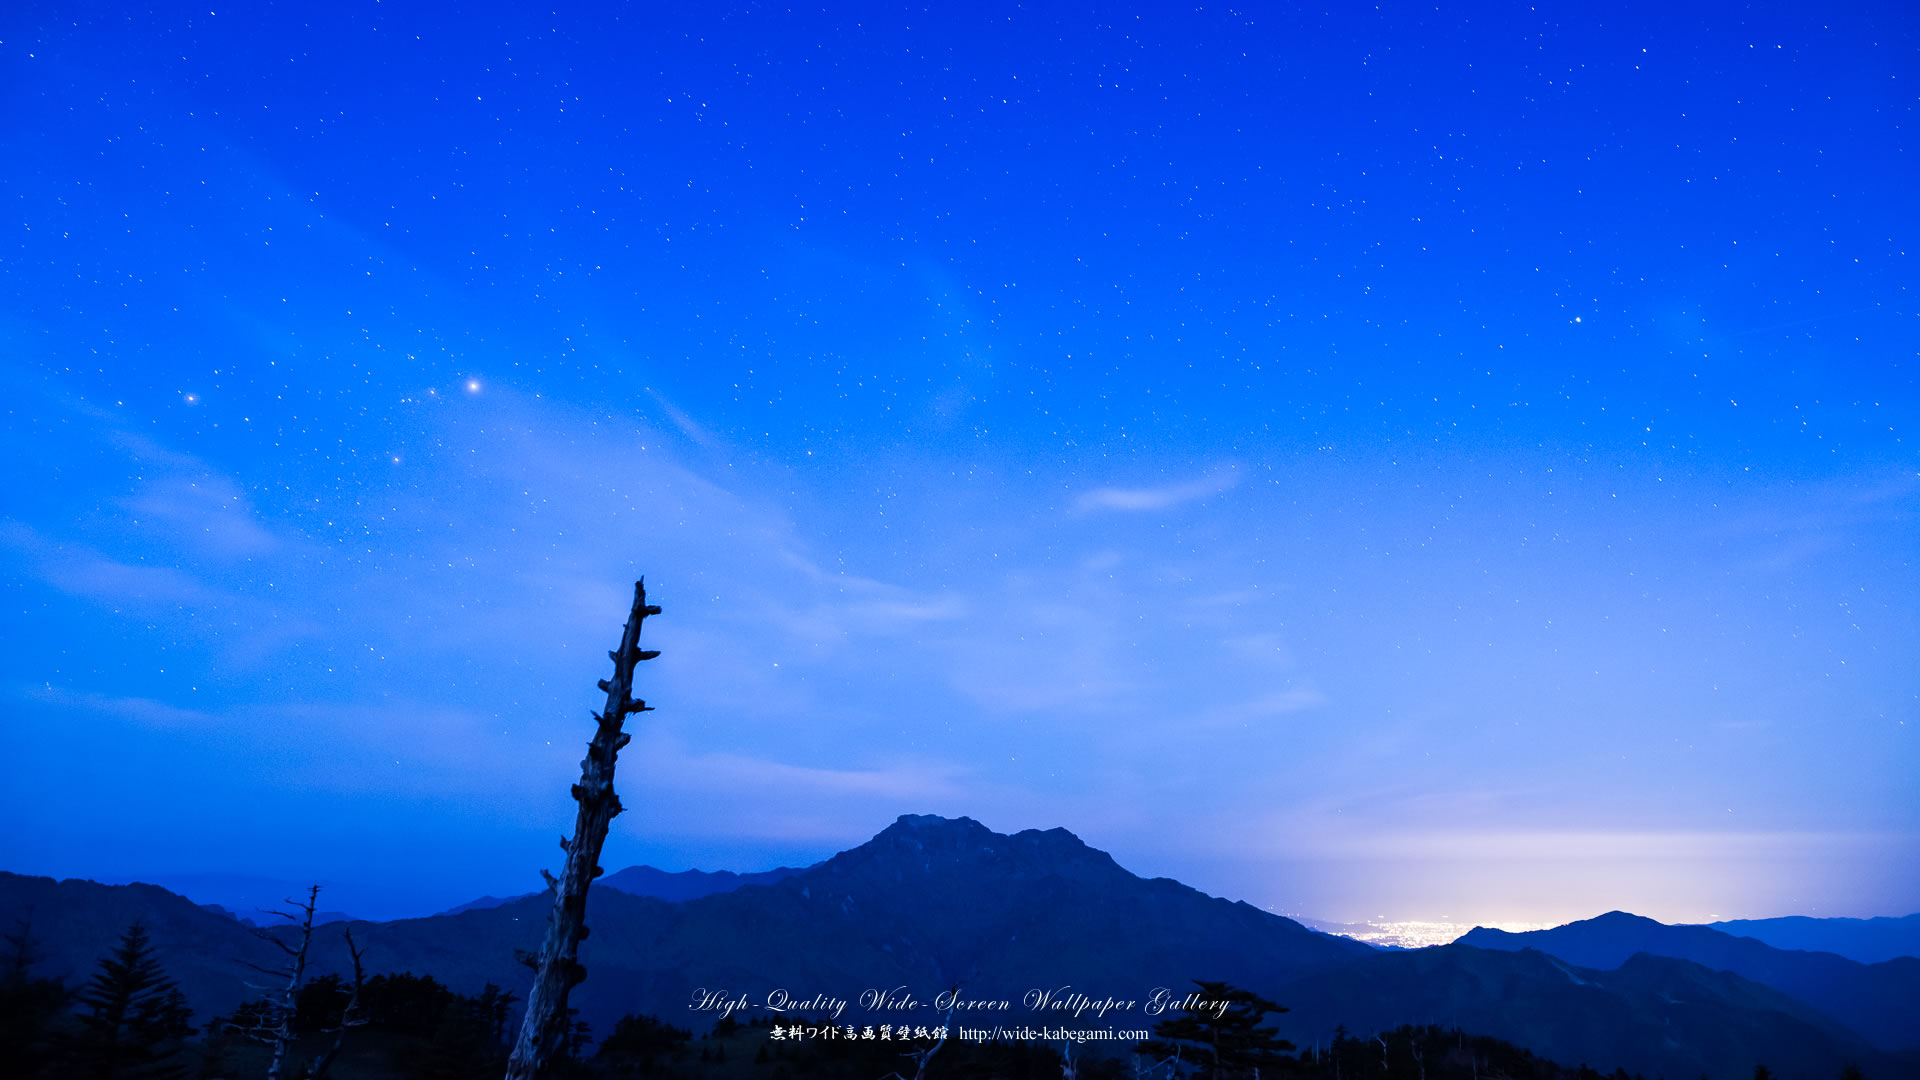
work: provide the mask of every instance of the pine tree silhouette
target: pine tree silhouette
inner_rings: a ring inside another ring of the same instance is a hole
[[[59,1022],[67,1009],[69,993],[60,980],[36,976],[33,970],[39,959],[30,919],[22,919],[16,932],[5,936],[7,955],[4,971],[0,973],[0,1074],[25,1080],[40,1076],[51,1064]]]
[[[176,1059],[180,1042],[194,1030],[188,1022],[191,1013],[175,983],[167,977],[154,956],[145,927],[136,921],[123,935],[114,952],[100,961],[99,969],[75,1000],[81,1011],[71,1056],[73,1075],[90,1080],[179,1080],[186,1071]]]
[[[1294,1048],[1291,1043],[1278,1037],[1277,1028],[1260,1025],[1266,1015],[1288,1012],[1286,1007],[1225,983],[1196,980],[1199,1006],[1156,1024],[1153,1040],[1137,1045],[1136,1053],[1172,1060],[1176,1058],[1211,1080],[1222,1080],[1255,1075],[1263,1069],[1272,1074],[1289,1063],[1282,1055]]]

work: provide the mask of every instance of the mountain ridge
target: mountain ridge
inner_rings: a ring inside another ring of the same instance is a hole
[[[1896,917],[1880,916],[1869,918],[1790,916],[1762,919],[1725,920],[1704,925],[1738,936],[1754,938],[1776,948],[1833,953],[1861,963],[1872,964],[1904,956],[1920,958],[1920,913]]]
[[[1613,911],[1551,929],[1513,933],[1479,926],[1457,940],[1457,944],[1508,951],[1533,948],[1582,967],[1612,971],[1640,953],[1692,961],[1710,970],[1731,972],[1787,994],[1839,1019],[1883,1050],[1920,1049],[1920,1026],[1913,1023],[1914,1005],[1920,1001],[1920,960],[1902,957],[1867,966],[1837,954],[1777,949],[1756,939],[1735,936],[1701,925],[1670,925],[1630,913]]]
[[[1683,960],[1638,953],[1613,971],[1602,971],[1571,964],[1534,949],[1504,952],[1457,944],[1378,954],[1357,965],[1295,981],[1279,990],[1295,1007],[1278,1018],[1282,1033],[1294,1041],[1325,1040],[1334,1022],[1360,1031],[1431,1022],[1509,1040],[1560,1062],[1589,1064],[1604,1073],[1619,1067],[1644,1076],[1742,1076],[1763,1062],[1777,1075],[1833,1075],[1843,1057],[1874,1074],[1912,1075],[1898,1059],[1886,1056],[1831,1018],[1772,989]]]
[[[865,843],[775,881],[675,902],[608,889],[592,890],[582,960],[589,974],[572,999],[596,1032],[607,1033],[618,1016],[639,1010],[697,1030],[719,1017],[696,1006],[704,991],[746,999],[748,1016],[778,1015],[772,993],[790,1002],[838,998],[844,1023],[861,1014],[859,992],[899,986],[924,1000],[958,985],[972,999],[1006,998],[1016,1012],[1028,988],[1138,999],[1158,986],[1180,991],[1197,978],[1224,980],[1292,1004],[1299,1045],[1328,1038],[1336,1022],[1358,1031],[1420,1020],[1468,1023],[1550,1058],[1659,1073],[1744,1080],[1758,1060],[1805,1064],[1829,1075],[1850,1060],[1880,1077],[1914,1074],[1827,1016],[1764,985],[1682,959],[1630,956],[1614,970],[1595,970],[1542,952],[1455,945],[1393,953],[1316,931],[1243,902],[1208,896],[1170,878],[1141,878],[1063,828],[999,834],[971,819],[905,814]],[[160,958],[187,993],[201,1022],[247,998],[248,963],[273,964],[279,952],[243,925],[155,886],[111,886],[0,874],[0,920],[53,909],[60,915],[33,922],[54,961],[44,973],[81,977],[134,917],[149,922]],[[488,982],[514,990],[527,980],[514,952],[539,944],[549,899],[535,893],[489,907],[413,919],[349,924],[373,971],[432,974],[457,992],[475,994]],[[312,974],[345,973],[349,966],[338,927],[315,930]]]

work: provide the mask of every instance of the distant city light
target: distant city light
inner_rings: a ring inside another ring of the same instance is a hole
[[[1411,949],[1450,944],[1477,926],[1482,926],[1514,933],[1553,928],[1557,924],[1530,922],[1500,922],[1466,923],[1443,921],[1369,921],[1359,926],[1347,926],[1331,932],[1376,946]]]

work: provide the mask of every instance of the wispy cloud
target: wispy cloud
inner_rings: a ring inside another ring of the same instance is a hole
[[[246,557],[268,553],[280,547],[278,539],[258,523],[236,485],[225,477],[204,475],[197,477],[175,476],[156,480],[124,504],[137,521],[156,521],[169,527],[185,543],[218,557]]]
[[[1239,484],[1240,475],[1236,467],[1229,465],[1184,483],[1146,488],[1101,487],[1080,495],[1073,504],[1076,511],[1093,512],[1106,510],[1140,512],[1158,510],[1225,492]]]
[[[1643,860],[1696,860],[1804,857],[1862,851],[1884,846],[1891,837],[1868,832],[1651,830],[1535,829],[1489,830],[1432,830],[1378,830],[1346,836],[1316,853],[1326,856],[1395,859],[1411,858],[1538,861]]]
[[[114,615],[163,622],[174,632],[215,646],[230,669],[251,669],[297,641],[309,638],[325,629],[323,618],[288,610],[259,591],[219,580],[219,574],[194,573],[180,567],[115,558],[88,544],[61,540],[20,521],[0,521],[0,551],[12,550],[15,562],[29,577]]]
[[[640,736],[623,756],[622,774],[630,778],[626,803],[644,809],[649,833],[713,837],[758,837],[841,846],[866,838],[876,826],[901,813],[927,811],[957,813],[978,810],[979,795],[967,768],[950,762],[915,756],[831,765],[802,764],[728,750],[701,749],[657,728]]]
[[[281,539],[265,527],[237,482],[202,460],[167,447],[143,435],[115,430],[110,438],[144,471],[143,483],[138,492],[120,504],[133,515],[135,524],[149,523],[162,525],[181,543],[196,552],[221,558],[248,557],[269,553],[283,546]]]
[[[129,563],[116,560],[87,545],[60,542],[21,522],[0,522],[0,546],[10,547],[33,576],[61,591],[118,609],[145,611],[182,607],[199,607],[217,604],[224,597],[185,572],[171,567]]]
[[[879,798],[887,800],[949,797],[960,791],[956,782],[963,770],[950,764],[925,762],[863,767],[825,767],[800,765],[729,751],[691,749],[675,736],[656,731],[635,743],[638,752],[627,756],[649,783],[690,793],[784,805],[796,800],[843,797]]]
[[[720,440],[699,423],[688,413],[674,404],[661,394],[649,387],[646,391],[668,419],[680,432],[697,445],[705,449],[712,449],[720,446]]]
[[[137,697],[119,697],[49,685],[25,689],[21,696],[40,705],[107,718],[115,717],[130,720],[143,726],[164,731],[184,731],[205,730],[221,726],[222,718],[201,710],[181,708],[161,701]]]
[[[271,703],[245,702],[214,708],[190,708],[146,697],[122,696],[48,685],[15,690],[17,697],[59,714],[85,715],[97,730],[111,734],[117,724],[165,734],[191,768],[229,776],[239,774],[267,778],[272,785],[349,794],[460,794],[512,792],[519,796],[552,788],[547,769],[529,766],[529,761],[561,767],[576,755],[571,738],[560,748],[523,730],[509,734],[498,722],[474,710],[419,702],[336,703],[320,702]]]
[[[1309,687],[1290,687],[1266,692],[1249,699],[1208,709],[1195,718],[1198,723],[1213,725],[1248,724],[1316,708],[1327,703],[1326,695]]]

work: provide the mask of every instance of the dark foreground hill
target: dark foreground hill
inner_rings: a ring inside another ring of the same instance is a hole
[[[582,957],[589,974],[572,1001],[602,1036],[626,1013],[650,1013],[699,1032],[722,1014],[696,1007],[703,992],[718,1001],[744,1002],[735,1019],[767,1020],[779,1004],[816,1016],[839,1009],[841,1022],[863,1022],[862,992],[898,990],[919,1004],[872,1020],[937,1024],[934,996],[957,986],[968,1001],[1007,1001],[1005,1011],[959,1013],[954,1021],[1148,1028],[1158,1019],[1133,1005],[1099,1017],[1027,1010],[1023,998],[1031,989],[1139,1001],[1161,986],[1183,995],[1196,977],[1250,987],[1290,1005],[1297,1043],[1325,1042],[1336,1024],[1358,1032],[1429,1022],[1495,1035],[1560,1061],[1674,1077],[1749,1078],[1755,1064],[1805,1063],[1807,1076],[1832,1077],[1850,1060],[1867,1068],[1871,1079],[1910,1075],[1832,1021],[1753,983],[1672,961],[1645,960],[1611,972],[1581,971],[1541,955],[1455,947],[1388,954],[1165,879],[1140,879],[1062,829],[1000,835],[969,819],[906,816],[860,847],[780,880],[675,903],[609,889],[593,889]],[[0,875],[0,926],[30,911],[49,958],[40,971],[82,979],[129,921],[140,917],[202,1021],[250,997],[248,962],[271,965],[278,955],[243,926],[163,890]],[[372,971],[430,974],[465,995],[490,983],[524,994],[529,975],[514,954],[538,945],[548,901],[535,895],[492,907],[420,919],[350,925]],[[347,970],[340,926],[315,931],[315,974]]]
[[[1713,970],[1731,972],[1772,988],[1828,1014],[1884,1050],[1920,1049],[1920,960],[1906,957],[1867,966],[1834,954],[1776,949],[1755,939],[1738,937],[1704,926],[1662,924],[1654,920],[1618,911],[1547,930],[1513,933],[1478,927],[1457,942],[1486,949],[1537,949],[1572,964],[1593,969],[1615,969],[1638,952],[1688,960]]]

